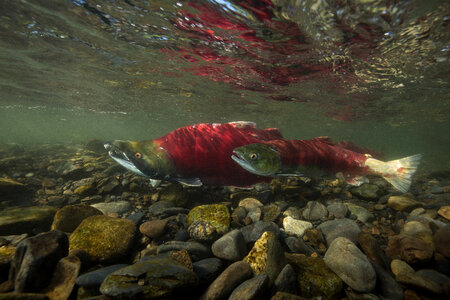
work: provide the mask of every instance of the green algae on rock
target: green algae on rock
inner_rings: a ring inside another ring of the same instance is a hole
[[[57,210],[57,208],[49,206],[31,206],[29,207],[20,207],[8,208],[0,211],[0,235],[10,235],[26,233],[32,234],[38,232],[47,231],[50,229],[53,218]]]
[[[96,215],[102,215],[101,211],[91,206],[82,204],[76,205],[69,205],[65,206],[57,211],[54,217],[51,227],[52,230],[60,230],[64,232],[73,232],[84,219],[91,216]]]
[[[189,212],[188,217],[188,224],[190,225],[196,221],[199,220],[207,221],[216,228],[216,230],[220,235],[224,234],[229,231],[230,223],[230,214],[227,207],[221,204],[213,204],[211,205],[202,205],[195,207]]]
[[[101,285],[100,290],[102,294],[114,297],[121,297],[129,299],[137,297],[141,297],[147,299],[157,299],[169,297],[174,294],[190,290],[198,284],[198,278],[194,272],[176,261],[168,258],[160,257],[156,257],[146,260],[142,260],[130,266],[118,270],[107,276]]]
[[[81,223],[69,237],[70,250],[79,249],[86,251],[93,260],[101,263],[106,262],[113,262],[123,257],[129,250],[133,242],[136,230],[136,226],[134,222],[130,220],[110,217],[102,215],[98,215],[94,216],[91,216],[83,220]]]
[[[311,297],[322,297],[325,299],[336,299],[341,294],[343,287],[343,281],[332,271],[328,268],[322,258],[307,257],[301,254],[286,253],[286,258],[289,264],[291,264],[298,274],[298,281],[302,296],[310,298]]]
[[[255,275],[264,273],[268,275],[269,279],[269,287],[273,284],[276,278],[286,264],[286,261],[283,249],[277,237],[273,232],[268,231],[263,233],[261,237],[256,241],[252,249],[249,253],[244,259],[251,267]]]

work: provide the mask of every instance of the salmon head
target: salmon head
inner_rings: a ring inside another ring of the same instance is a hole
[[[271,176],[275,175],[281,171],[282,165],[281,159],[279,154],[276,150],[269,146],[265,144],[261,143],[255,143],[235,148],[233,151],[232,159],[237,163],[243,168],[251,173],[263,176]]]
[[[146,141],[135,141],[117,140],[112,142],[104,144],[104,146],[111,158],[128,170],[142,176],[148,177],[155,180],[166,180],[176,173],[169,154],[152,140]]]

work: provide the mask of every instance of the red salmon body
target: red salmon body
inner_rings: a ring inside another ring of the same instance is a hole
[[[186,178],[199,178],[203,184],[212,185],[227,185],[245,187],[260,182],[269,182],[270,178],[256,175],[248,172],[242,168],[231,159],[232,153],[235,148],[249,144],[283,138],[281,132],[277,129],[257,129],[254,123],[250,122],[234,122],[221,124],[207,123],[197,124],[180,128],[164,136],[153,140],[169,154],[176,169],[178,176]]]

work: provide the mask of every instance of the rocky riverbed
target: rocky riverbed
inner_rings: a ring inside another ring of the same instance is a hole
[[[209,187],[193,188],[167,182],[154,189],[146,179],[127,172],[109,158],[98,140],[93,140],[84,145],[0,146],[0,299],[449,299],[450,291],[450,172],[418,173],[409,194],[395,192],[384,180],[375,177],[360,187],[349,187],[335,178],[288,178],[257,186],[249,190],[224,187]]]

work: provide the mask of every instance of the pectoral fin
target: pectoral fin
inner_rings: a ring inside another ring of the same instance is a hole
[[[150,183],[153,188],[154,188],[158,187],[161,183],[161,180],[151,179],[150,178]]]
[[[176,182],[177,181],[184,185],[191,186],[201,186],[203,185],[200,179],[198,178],[176,178]]]

